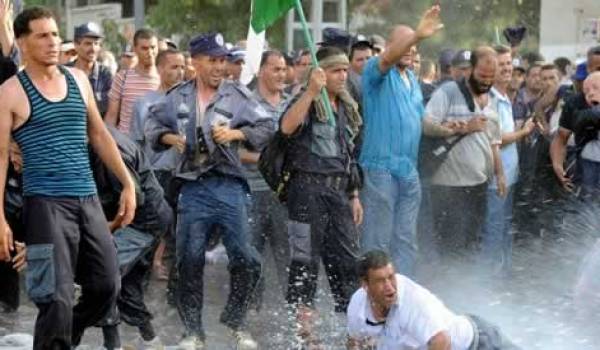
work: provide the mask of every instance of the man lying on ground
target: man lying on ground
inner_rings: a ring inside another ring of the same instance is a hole
[[[352,297],[348,309],[348,335],[347,350],[369,349],[390,350],[394,349],[465,350],[514,350],[519,349],[503,336],[497,327],[474,315],[456,315],[451,311],[434,295],[426,289],[404,276],[396,273],[389,257],[383,251],[371,250],[359,259],[358,272],[363,286]]]

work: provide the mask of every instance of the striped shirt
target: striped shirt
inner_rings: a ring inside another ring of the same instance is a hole
[[[132,121],[133,111],[136,100],[149,92],[158,90],[160,83],[160,79],[158,75],[146,75],[138,73],[134,68],[126,71],[121,71],[114,77],[109,96],[110,101],[120,102],[120,109],[118,126],[118,130],[128,135]]]
[[[67,86],[67,95],[62,101],[49,101],[39,92],[24,70],[18,73],[17,76],[28,97],[30,108],[30,115],[25,123],[12,132],[13,137],[21,149],[23,157],[23,191],[25,195],[66,196],[81,197],[96,194],[96,187],[94,182],[89,160],[87,137],[87,108],[74,77],[64,67],[59,68],[66,78]]]

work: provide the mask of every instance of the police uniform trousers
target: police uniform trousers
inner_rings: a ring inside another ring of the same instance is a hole
[[[290,245],[290,255],[291,259],[287,297],[287,302],[293,305],[301,305],[312,307],[317,287],[319,264],[322,259],[334,299],[336,312],[345,312],[352,294],[358,287],[358,280],[356,266],[359,254],[359,234],[353,218],[350,202],[344,188],[337,189],[327,185],[311,182],[303,174],[293,177],[289,184],[288,197],[288,230]]]

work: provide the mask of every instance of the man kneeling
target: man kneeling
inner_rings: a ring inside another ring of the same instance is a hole
[[[358,268],[362,286],[352,297],[348,309],[348,329],[349,335],[347,348],[352,350],[365,349],[389,350],[402,348],[440,350],[489,350],[493,349],[504,350],[509,349],[514,350],[519,349],[505,338],[495,326],[476,316],[460,316],[453,313],[434,295],[426,289],[404,276],[396,273],[389,257],[382,251],[374,250],[366,253],[360,260]]]

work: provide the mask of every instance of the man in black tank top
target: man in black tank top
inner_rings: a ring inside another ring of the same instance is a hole
[[[86,77],[82,72],[58,66],[58,50],[60,42],[57,25],[52,13],[47,8],[33,7],[22,12],[14,21],[15,37],[27,63],[26,69],[0,86],[3,102],[0,106],[0,198],[4,197],[8,156],[8,148],[11,134],[23,153],[24,237],[27,248],[26,290],[29,296],[39,309],[35,326],[34,349],[69,349],[79,343],[85,329],[102,319],[114,306],[119,288],[119,279],[115,247],[97,197],[87,152],[87,143],[91,144],[101,159],[117,177],[123,186],[115,227],[124,227],[132,221],[135,210],[135,186],[120,156],[114,141],[104,125],[96,107],[92,90]],[[1,207],[0,212],[0,260],[8,260],[13,247],[13,237]],[[78,303],[74,305],[74,283],[81,285],[83,291]]]

